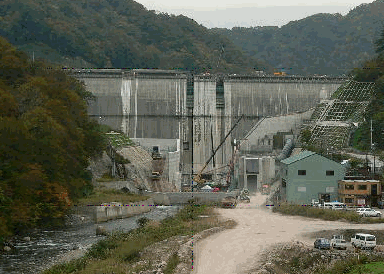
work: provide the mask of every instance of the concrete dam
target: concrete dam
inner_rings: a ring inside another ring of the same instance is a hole
[[[178,139],[178,147],[174,149],[180,153],[180,176],[185,177],[197,172],[233,126],[238,117],[244,115],[245,119],[239,124],[215,156],[215,166],[223,166],[228,164],[232,155],[231,141],[235,138],[240,139],[246,135],[261,117],[287,116],[306,111],[316,106],[322,99],[326,99],[346,80],[345,78],[253,76],[237,75],[191,75],[179,71],[149,70],[94,69],[90,70],[72,70],[71,75],[84,82],[86,89],[96,96],[96,100],[89,105],[89,115],[117,130],[121,130],[131,138],[172,139]],[[279,125],[273,125],[275,132],[281,131]],[[281,130],[286,130],[286,123]],[[214,168],[211,163],[209,168]]]

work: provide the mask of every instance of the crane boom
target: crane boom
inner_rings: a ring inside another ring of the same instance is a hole
[[[236,122],[234,125],[224,138],[219,145],[213,152],[209,159],[208,159],[203,167],[199,172],[194,179],[194,181],[199,182],[197,183],[202,182],[201,176],[203,172],[208,165],[209,163],[215,155],[219,149],[224,143],[228,137],[232,132],[238,124],[244,117],[244,115],[242,115]]]

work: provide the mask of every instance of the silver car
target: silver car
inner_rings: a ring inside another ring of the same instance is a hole
[[[347,244],[343,236],[341,235],[333,235],[331,240],[330,243],[332,248],[337,249],[342,249],[346,250],[347,248]]]

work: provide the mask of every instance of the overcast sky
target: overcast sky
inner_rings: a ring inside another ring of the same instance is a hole
[[[248,0],[231,1],[227,0],[156,0],[136,0],[148,9],[177,15],[182,14],[191,18],[203,25],[209,28],[215,27],[230,28],[237,26],[245,27],[264,26],[281,26],[286,24],[291,21],[298,20],[317,13],[338,13],[345,15],[352,9],[360,4],[374,2],[372,1],[363,1],[343,0],[339,1],[315,0],[275,0],[267,1],[256,0],[252,1]]]

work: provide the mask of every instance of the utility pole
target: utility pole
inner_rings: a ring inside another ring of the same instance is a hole
[[[373,144],[372,141],[373,131],[372,122],[372,118],[370,121],[370,143],[371,151],[372,153],[372,148]]]
[[[246,158],[248,157],[244,156],[244,171],[243,169],[244,175],[244,182],[243,189],[247,189],[247,179],[246,164]]]
[[[370,121],[370,148],[371,152],[373,155],[374,159],[373,168],[373,172],[371,171],[372,175],[373,173],[373,178],[375,175],[375,161],[374,148],[373,137],[373,133],[372,118]]]

